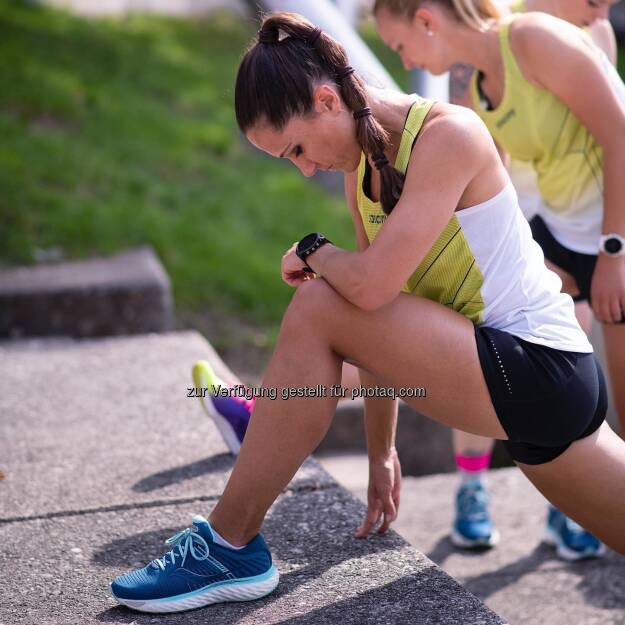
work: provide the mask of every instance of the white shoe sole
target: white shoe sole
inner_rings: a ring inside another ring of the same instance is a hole
[[[205,412],[213,420],[230,451],[235,456],[239,454],[241,445],[239,441],[236,433],[227,420],[225,419],[215,410],[214,405],[210,397],[208,395],[198,398]],[[212,382],[206,379],[204,375],[202,361],[193,366],[192,373],[195,388],[210,389]]]
[[[112,594],[119,603],[138,611],[152,613],[164,613],[177,612],[194,609],[221,602],[230,602],[249,601],[261,598],[272,592],[279,583],[279,573],[273,565],[265,574],[240,580],[236,580],[221,582],[200,590],[175,596],[170,598],[151,600],[137,600],[123,599]]]
[[[455,529],[453,529],[451,535],[451,542],[457,547],[468,549],[491,548],[497,545],[500,540],[500,535],[498,530],[494,529],[489,538],[484,539],[470,540],[463,536]]]
[[[558,556],[563,559],[571,562],[586,559],[597,558],[605,555],[606,549],[605,545],[601,542],[598,550],[580,552],[572,550],[564,544],[556,532],[546,525],[544,532],[543,540],[548,544],[555,547]]]

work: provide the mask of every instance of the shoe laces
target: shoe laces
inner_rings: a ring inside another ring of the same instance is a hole
[[[187,528],[166,539],[165,543],[169,545],[173,545],[173,548],[162,557],[152,561],[151,565],[155,568],[159,568],[164,571],[168,563],[175,564],[177,556],[181,556],[181,565],[183,565],[188,554],[198,561],[204,560],[209,557],[209,548],[207,543],[203,537],[199,535],[195,529]],[[195,548],[199,546],[199,551]]]
[[[463,486],[459,492],[457,501],[458,513],[460,517],[470,520],[475,521],[487,520],[488,516],[487,506],[488,502],[488,497],[484,490],[481,486]]]

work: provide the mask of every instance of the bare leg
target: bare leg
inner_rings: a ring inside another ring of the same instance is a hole
[[[454,452],[456,455],[473,456],[484,456],[491,453],[494,445],[494,439],[477,436],[458,430],[453,430],[453,442]]]
[[[624,529],[625,509],[625,443],[604,423],[599,430],[590,436],[573,443],[566,452],[551,462],[540,465],[518,465],[539,490],[557,507],[612,548],[625,555],[625,533]]]
[[[480,434],[505,438],[505,433],[497,418],[480,368],[472,323],[462,316],[440,305],[424,299],[401,295],[392,303],[377,311],[369,312],[357,308],[340,296],[324,280],[313,280],[299,287],[285,315],[276,348],[264,378],[263,386],[282,388],[336,384],[340,382],[341,360],[346,357],[395,387],[426,387],[427,397],[414,400],[418,409],[453,425],[466,428]],[[336,406],[336,399],[292,398],[284,401],[279,394],[275,401],[259,397],[232,474],[222,497],[211,517],[216,528],[226,539],[235,544],[246,542],[256,534],[269,507],[327,431]],[[451,422],[447,415],[457,415]],[[449,393],[452,382],[455,393]]]
[[[339,382],[341,359],[348,358],[396,388],[420,386],[427,388],[427,397],[414,400],[413,404],[422,412],[448,425],[483,436],[506,439],[506,435],[495,414],[480,366],[471,322],[447,308],[430,301],[404,294],[377,311],[363,311],[350,304],[321,279],[300,286],[284,318],[277,347],[264,380],[265,385],[271,387],[330,385]],[[247,543],[259,530],[267,510],[326,431],[335,407],[335,399],[293,398],[289,400],[259,400],[235,467],[221,499],[210,517],[218,532],[234,545]],[[625,442],[614,436],[611,445],[610,479],[604,479],[605,447],[583,446],[585,452],[569,470],[585,475],[573,483],[562,479],[563,473],[549,482],[549,470],[531,468],[533,481],[543,476],[549,493],[557,505],[567,499],[566,510],[575,513],[585,505],[596,512],[591,527],[601,524],[604,531],[599,532],[611,546],[622,547],[610,528],[622,522],[625,503]]]
[[[621,437],[625,439],[625,328],[625,324],[602,324],[602,328],[610,375],[612,382],[612,392],[619,420]]]

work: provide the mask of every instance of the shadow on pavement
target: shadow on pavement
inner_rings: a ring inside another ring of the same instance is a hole
[[[213,456],[185,465],[173,468],[153,474],[142,479],[132,486],[132,490],[136,492],[145,493],[149,492],[201,476],[213,473],[225,473],[232,469],[234,463],[234,459],[232,455],[228,453],[224,453]]]

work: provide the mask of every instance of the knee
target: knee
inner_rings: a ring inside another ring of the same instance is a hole
[[[299,286],[296,291],[287,310],[287,314],[292,315],[296,315],[299,319],[305,318],[310,321],[318,318],[327,316],[328,312],[336,309],[338,305],[343,298],[324,280],[320,279],[314,279],[306,282]]]

